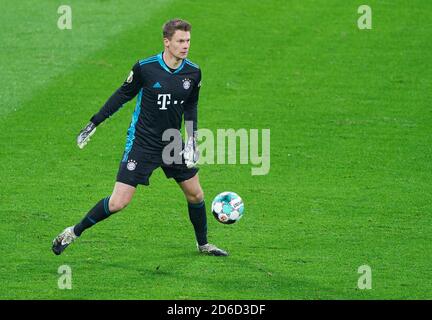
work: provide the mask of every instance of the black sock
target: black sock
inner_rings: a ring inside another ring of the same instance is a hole
[[[197,204],[188,203],[189,216],[194,228],[197,241],[199,245],[207,244],[207,222],[206,215],[205,202],[203,201]]]
[[[105,219],[111,215],[111,213],[109,210],[109,201],[110,197],[106,197],[98,202],[86,215],[81,222],[74,226],[74,232],[76,236],[80,236],[83,231],[91,227],[95,224]]]

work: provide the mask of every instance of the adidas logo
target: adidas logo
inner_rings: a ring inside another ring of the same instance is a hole
[[[161,84],[158,82],[156,82],[153,86],[153,88],[162,88]]]

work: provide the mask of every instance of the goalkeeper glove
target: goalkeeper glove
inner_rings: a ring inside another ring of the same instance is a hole
[[[91,136],[95,133],[96,129],[96,125],[91,122],[89,122],[84,129],[82,129],[77,137],[77,144],[80,149],[84,148],[84,147],[88,142],[89,141]]]
[[[183,155],[187,168],[191,168],[195,166],[196,166],[197,163],[199,158],[199,151],[197,145],[197,135],[195,131],[193,135],[193,136],[188,138],[187,142],[185,145],[184,150],[180,152],[180,155]]]

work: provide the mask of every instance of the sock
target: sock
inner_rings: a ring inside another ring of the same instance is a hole
[[[78,224],[74,226],[74,232],[76,236],[81,236],[82,232],[91,227],[95,224],[109,217],[111,214],[108,207],[110,196],[99,201],[87,214]]]
[[[192,223],[195,231],[196,239],[199,245],[207,244],[207,222],[206,215],[205,202],[203,201],[197,204],[188,203],[189,216]]]

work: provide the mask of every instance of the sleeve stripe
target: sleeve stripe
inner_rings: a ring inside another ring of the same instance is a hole
[[[199,66],[196,64],[186,59],[187,60],[185,60],[187,64],[198,69],[199,69]]]
[[[154,62],[157,61],[157,56],[152,56],[152,57],[145,59],[139,61],[140,66],[141,65]]]

